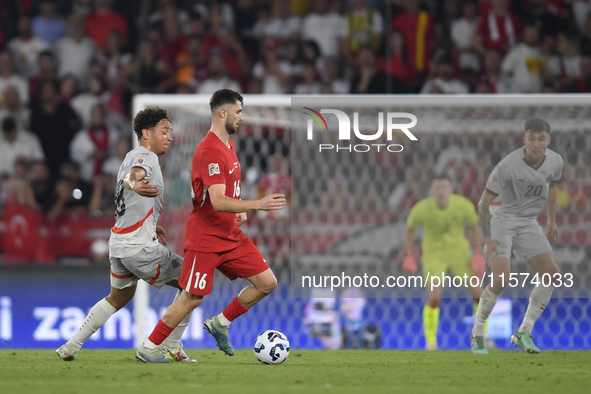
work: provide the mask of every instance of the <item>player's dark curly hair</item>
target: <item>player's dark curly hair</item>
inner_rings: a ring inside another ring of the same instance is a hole
[[[152,108],[147,108],[137,113],[134,119],[133,124],[133,129],[137,136],[138,140],[140,140],[142,136],[142,129],[150,129],[156,126],[160,121],[164,119],[169,120],[167,116],[167,111],[158,107]]]
[[[544,120],[540,118],[531,118],[525,122],[524,129],[526,131],[539,132],[546,131],[549,135],[551,131],[551,128],[549,124]]]
[[[210,104],[210,108],[213,113],[219,108],[225,105],[230,104],[234,104],[238,101],[243,104],[243,97],[238,93],[234,91],[227,89],[222,89],[215,92],[211,97],[209,104]]]

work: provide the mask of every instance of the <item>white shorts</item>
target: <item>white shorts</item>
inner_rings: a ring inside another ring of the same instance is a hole
[[[178,280],[181,273],[181,269],[183,258],[168,249],[159,243],[157,246],[148,247],[143,249],[134,255],[126,258],[120,258],[110,257],[111,267],[111,286],[118,289],[123,289],[131,286],[141,279],[153,286],[160,288],[165,284],[173,280]]]
[[[493,252],[492,257],[496,256],[509,258],[511,254],[511,248],[514,247],[515,253],[527,260],[537,255],[547,252],[551,250],[551,246],[544,233],[542,228],[535,218],[531,222],[519,225],[514,223],[509,224],[505,222],[495,221],[491,221],[491,235],[493,240],[496,244],[499,252],[498,255]]]

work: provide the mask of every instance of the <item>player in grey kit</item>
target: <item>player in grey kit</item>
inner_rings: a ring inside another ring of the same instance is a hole
[[[525,122],[524,147],[518,149],[501,160],[491,173],[478,207],[485,243],[485,259],[491,268],[493,274],[492,283],[483,291],[476,315],[476,320],[471,336],[471,347],[474,354],[488,354],[484,341],[483,332],[484,324],[495,305],[503,287],[507,285],[510,275],[510,256],[512,245],[518,254],[528,261],[538,272],[540,283],[545,273],[549,274],[551,279],[548,287],[537,283],[530,296],[529,303],[522,325],[512,336],[512,343],[530,353],[539,353],[540,349],[533,343],[532,328],[549,302],[555,285],[559,285],[561,281],[560,271],[554,260],[550,244],[558,239],[555,213],[556,209],[556,183],[561,177],[563,161],[560,155],[547,148],[551,140],[549,123],[539,118],[534,118]],[[545,235],[536,218],[545,205],[547,210],[549,232]],[[491,203],[500,194],[503,202],[492,217],[490,211]]]
[[[171,133],[172,129],[165,110],[158,108],[149,108],[137,113],[133,123],[133,128],[138,138],[139,146],[127,154],[119,170],[115,194],[116,210],[115,214],[116,222],[112,230],[109,242],[109,254],[111,265],[111,293],[93,306],[80,328],[68,342],[56,350],[59,357],[66,361],[72,361],[86,340],[95,332],[118,310],[125,306],[134,296],[138,280],[140,279],[160,289],[165,283],[179,289],[176,299],[180,296],[181,291],[177,281],[180,275],[183,258],[166,248],[166,232],[157,223],[164,206],[164,185],[158,157],[166,153],[172,140]],[[186,362],[197,362],[184,353],[180,339],[190,319],[189,313],[164,342],[161,350],[169,359]]]

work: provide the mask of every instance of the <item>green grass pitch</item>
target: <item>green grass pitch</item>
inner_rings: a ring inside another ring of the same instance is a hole
[[[285,363],[280,365],[262,365],[257,362],[251,350],[240,351],[233,357],[224,356],[221,352],[210,350],[188,350],[187,353],[199,361],[198,365],[177,363],[168,365],[141,364],[134,360],[134,350],[82,350],[74,362],[62,362],[52,350],[8,350],[0,350],[0,393],[58,393],[62,394],[157,393],[301,393],[305,394],[316,393],[501,393],[589,393],[591,385],[591,351],[545,351],[537,355],[514,351],[495,351],[486,356],[474,355],[467,351],[368,351],[364,350],[330,351],[303,351],[293,350]]]

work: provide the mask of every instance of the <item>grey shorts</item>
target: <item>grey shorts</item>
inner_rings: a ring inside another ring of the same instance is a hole
[[[143,249],[134,255],[126,258],[120,258],[110,257],[111,267],[111,286],[118,289],[123,289],[131,286],[141,279],[153,286],[160,288],[165,284],[173,280],[178,280],[180,275],[183,258],[168,249],[159,243],[157,246],[149,247]]]
[[[496,244],[499,252],[498,255],[494,253],[490,256],[510,257],[512,247],[514,247],[515,253],[527,260],[537,255],[550,251],[551,247],[549,242],[544,233],[542,228],[536,219],[532,221],[524,224],[509,223],[497,221],[491,222],[491,232],[492,238]]]

